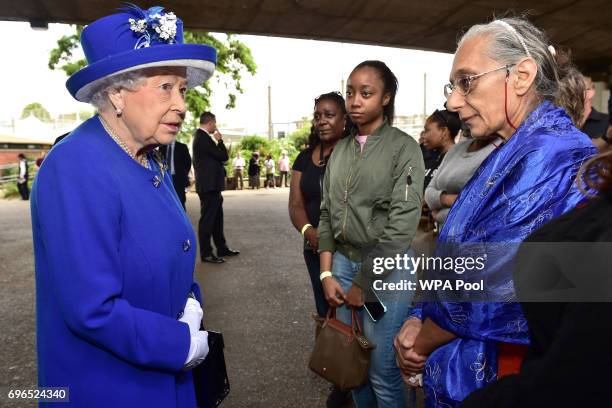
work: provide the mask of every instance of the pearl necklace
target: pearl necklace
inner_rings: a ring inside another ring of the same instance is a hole
[[[128,147],[116,134],[109,124],[104,120],[102,116],[99,116],[101,124],[105,130],[118,145],[134,160],[142,166],[148,169],[150,169],[146,154],[141,155],[139,159],[135,154],[133,154]]]

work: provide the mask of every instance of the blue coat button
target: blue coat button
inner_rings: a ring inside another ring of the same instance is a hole
[[[188,239],[183,242],[183,251],[186,252],[191,248],[191,243],[189,239]]]
[[[158,175],[155,175],[153,179],[152,178],[152,182],[154,186],[154,187],[159,188],[160,184],[161,184],[161,180]]]

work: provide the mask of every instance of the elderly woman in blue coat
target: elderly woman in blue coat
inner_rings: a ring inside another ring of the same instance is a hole
[[[67,88],[77,100],[94,104],[98,114],[82,124],[51,151],[37,175],[32,194],[32,211],[37,293],[37,332],[39,387],[69,387],[70,405],[82,407],[194,407],[196,403],[190,369],[202,361],[208,353],[207,332],[199,330],[202,313],[199,289],[193,278],[196,246],[194,233],[173,188],[171,177],[154,149],[175,139],[185,116],[185,91],[204,82],[214,71],[216,51],[208,46],[183,44],[181,19],[159,7],[143,10],[132,6],[92,23],[84,29],[80,40],[89,64],[68,79]]]

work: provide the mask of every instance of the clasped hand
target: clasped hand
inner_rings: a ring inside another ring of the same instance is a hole
[[[396,360],[397,364],[400,369],[404,382],[408,385],[413,387],[418,385],[415,381],[416,375],[422,373],[427,357],[416,352],[414,348],[416,339],[421,329],[422,324],[420,320],[416,318],[411,318],[405,322],[400,331],[396,336],[394,340],[394,346],[396,354]]]

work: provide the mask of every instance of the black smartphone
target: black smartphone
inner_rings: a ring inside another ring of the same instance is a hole
[[[387,310],[386,306],[382,303],[374,291],[371,291],[375,298],[371,301],[367,301],[364,305],[364,308],[372,320],[376,322],[381,319]]]

